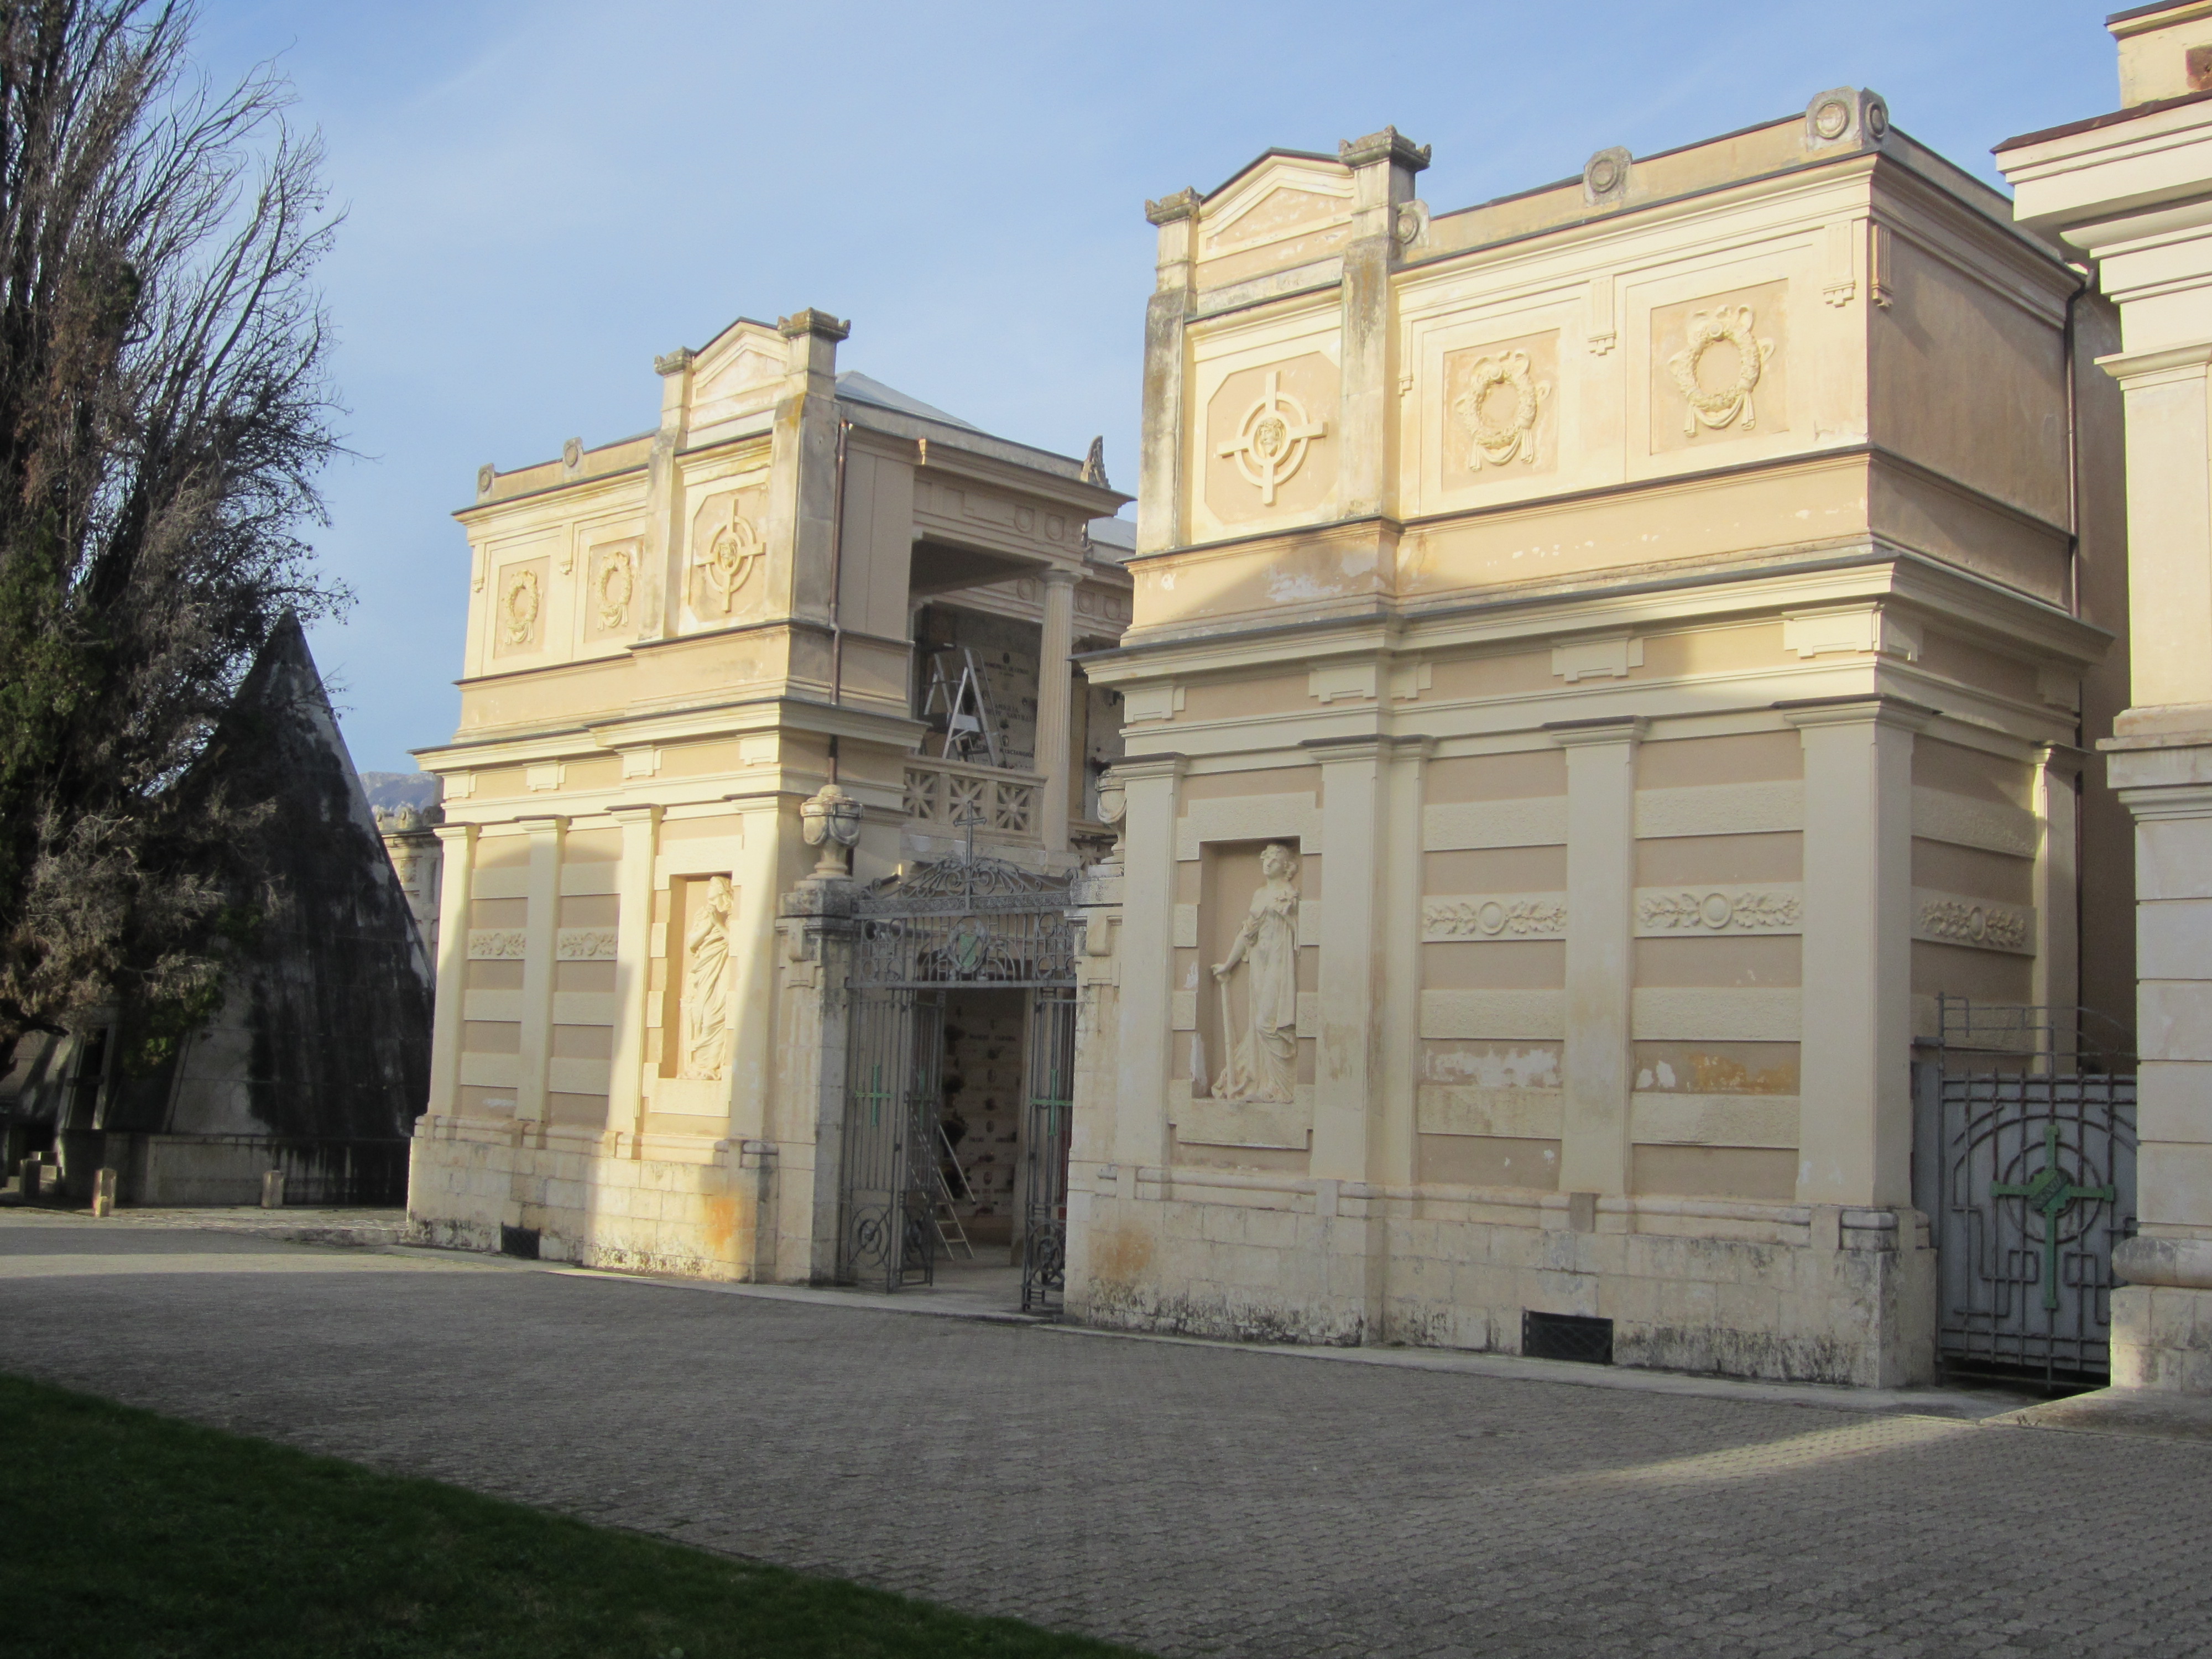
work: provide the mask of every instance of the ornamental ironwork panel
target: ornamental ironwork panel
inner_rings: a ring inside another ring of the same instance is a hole
[[[1025,1206],[1024,1219],[1022,1310],[1030,1313],[1058,1313],[1063,1306],[1067,1223],[1066,1209],[1077,1005],[1073,987],[1039,990],[1035,999],[1030,1027],[1027,1099]]]
[[[2109,1059],[2059,1048],[2045,1034],[2067,1024],[2018,1009],[2019,1051],[1948,1049],[1922,1089],[1919,1109],[1933,1120],[1923,1124],[1922,1205],[1930,1212],[1940,1261],[1939,1350],[1948,1367],[2079,1380],[2109,1376],[2113,1247],[2136,1231],[2136,1079],[2131,1073],[2087,1068]],[[1946,1020],[1947,1036],[1963,1034],[1955,1009]],[[1976,1008],[1972,1017],[1984,1021],[1994,1012]]]
[[[937,997],[905,989],[853,995],[848,1012],[846,1108],[842,1150],[838,1275],[841,1281],[888,1291],[933,1281],[935,1229],[933,1223],[943,1036],[943,1006]]]
[[[1066,877],[1042,875],[995,859],[968,857],[925,864],[870,886],[854,906],[859,933],[850,980],[854,986],[923,988],[965,985],[1012,987],[1072,985],[1075,978],[1076,930],[1068,915],[1073,882]]]

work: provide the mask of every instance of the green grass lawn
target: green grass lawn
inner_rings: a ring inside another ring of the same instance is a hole
[[[1131,1650],[1002,1620],[974,1618],[857,1586],[730,1559],[644,1536],[597,1528],[430,1481],[401,1478],[0,1376],[0,1652],[83,1659],[282,1656],[575,1659],[1103,1659]]]

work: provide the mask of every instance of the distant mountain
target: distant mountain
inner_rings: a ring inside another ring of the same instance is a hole
[[[405,804],[422,809],[439,802],[441,798],[441,780],[429,774],[364,771],[358,775],[372,807],[389,809]]]

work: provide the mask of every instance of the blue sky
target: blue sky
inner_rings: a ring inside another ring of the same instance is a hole
[[[466,591],[465,542],[448,514],[470,498],[479,463],[512,467],[647,428],[658,417],[654,354],[704,342],[739,313],[767,319],[811,304],[854,320],[841,362],[1003,434],[1077,455],[1100,432],[1115,483],[1133,478],[1142,319],[1153,246],[1142,203],[1188,184],[1208,190],[1270,144],[1323,150],[1389,124],[1435,151],[1420,193],[1439,212],[1576,173],[1595,149],[1621,143],[1643,155],[1800,110],[1816,90],[1850,83],[1880,89],[1904,130],[1994,181],[1988,149],[2004,137],[2111,109],[2118,100],[2104,7],[2066,0],[1583,0],[1572,5],[1309,3],[817,4],[386,0],[348,6],[206,0],[199,55],[220,78],[276,57],[300,91],[299,120],[323,132],[335,200],[349,215],[325,275],[355,460],[332,471],[321,557],[358,595],[349,615],[313,635],[358,766],[411,770],[408,750],[452,735]]]

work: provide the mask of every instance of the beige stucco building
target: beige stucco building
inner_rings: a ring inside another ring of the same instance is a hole
[[[2114,454],[2118,399],[2092,361],[2114,347],[2108,308],[1995,191],[1895,130],[1875,94],[1843,88],[1786,118],[1659,156],[1601,149],[1578,178],[1455,213],[1433,212],[1413,191],[1429,154],[1389,129],[1325,155],[1272,150],[1220,187],[1150,204],[1160,252],[1148,319],[1133,625],[1086,670],[1124,696],[1123,843],[1087,886],[1066,1304],[1093,1324],[1237,1335],[1556,1352],[1602,1341],[1620,1362],[1887,1385],[1930,1375],[1938,1313],[1929,1216],[1915,1205],[1912,1060],[1937,1039],[1939,994],[2015,1006],[2124,1008],[2130,979],[2124,825],[2077,746],[2122,701],[2125,571],[2117,495],[2092,463]]]
[[[2141,1236],[2118,1249],[2118,1271],[2130,1283],[2114,1297],[2113,1380],[2120,1384],[2212,1392],[2212,3],[2166,0],[2115,14],[2122,109],[2066,126],[2007,141],[1997,152],[2023,222],[2094,269],[2099,292],[2118,310],[2123,338],[2098,363],[2124,392],[2127,504],[2134,640],[2130,704],[2112,725],[2098,724],[2112,785],[2134,817],[2140,988]]]
[[[1119,639],[1130,596],[1102,467],[997,438],[859,375],[836,372],[844,324],[809,310],[771,325],[740,319],[705,347],[659,358],[661,416],[654,430],[511,472],[484,467],[462,523],[471,562],[459,726],[452,742],[419,754],[445,790],[437,858],[417,854],[414,874],[438,873],[438,962],[433,1085],[414,1145],[410,1212],[418,1236],[441,1243],[710,1277],[829,1280],[841,1273],[839,1133],[846,1109],[841,957],[854,885],[967,848],[1040,874],[1073,866],[1095,823],[1097,775],[1120,752],[1113,695],[1091,690],[1070,659]],[[1004,1219],[1010,1194],[981,1128],[960,1160],[967,1221]]]

